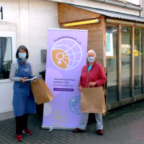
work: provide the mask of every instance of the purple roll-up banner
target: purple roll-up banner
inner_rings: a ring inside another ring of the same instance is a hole
[[[81,118],[80,97],[80,93],[78,89],[79,79],[80,81],[80,76],[82,68],[86,63],[87,46],[88,32],[87,30],[83,30],[63,29],[48,29],[47,46],[47,52],[46,73],[46,77],[45,81],[50,90],[54,96],[54,98],[51,102],[47,103],[44,104],[43,121],[42,128],[59,129],[72,129],[76,128],[80,124]]]

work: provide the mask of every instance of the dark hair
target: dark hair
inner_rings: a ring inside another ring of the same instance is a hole
[[[26,53],[26,59],[30,58],[29,57],[29,53],[27,48],[23,45],[22,45],[18,47],[16,54],[16,58],[19,58],[18,54],[20,49],[24,50]]]

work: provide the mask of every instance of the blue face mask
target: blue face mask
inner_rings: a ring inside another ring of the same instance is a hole
[[[95,61],[95,57],[88,57],[88,61],[89,63],[93,63]]]
[[[20,53],[20,51],[18,55],[20,59],[25,59],[26,57],[26,53]]]

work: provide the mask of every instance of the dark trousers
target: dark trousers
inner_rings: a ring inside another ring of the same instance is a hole
[[[17,135],[23,133],[21,132],[25,129],[27,129],[28,121],[28,114],[25,114],[22,116],[15,117],[16,123],[16,133]]]

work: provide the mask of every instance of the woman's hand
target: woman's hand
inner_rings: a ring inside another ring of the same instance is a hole
[[[96,84],[96,82],[91,82],[90,81],[89,86],[95,86]]]
[[[26,81],[25,79],[27,78],[22,78],[19,80],[23,83],[27,82]]]
[[[82,91],[82,86],[79,86],[79,91]]]

